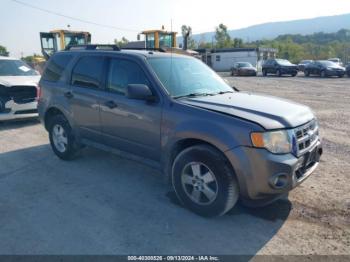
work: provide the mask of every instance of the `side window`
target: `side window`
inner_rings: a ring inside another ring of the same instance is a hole
[[[124,95],[126,93],[126,89],[129,84],[144,84],[149,86],[150,84],[147,78],[142,70],[139,65],[134,62],[126,60],[118,59],[111,59],[110,63],[107,87],[109,91]]]
[[[219,62],[221,61],[221,56],[220,55],[216,55],[216,61]]]
[[[102,80],[104,63],[104,57],[94,56],[85,56],[80,58],[73,70],[72,75],[72,85],[89,88],[96,88],[94,89],[102,88],[102,83],[101,85]]]
[[[64,54],[59,54],[61,55],[56,55],[52,57],[49,61],[48,65],[45,70],[41,79],[52,82],[56,82],[59,81],[65,68],[69,63],[72,59],[73,57],[72,55]]]

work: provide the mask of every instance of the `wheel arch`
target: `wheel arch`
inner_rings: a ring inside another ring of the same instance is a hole
[[[66,114],[65,115],[64,110],[62,110],[59,108],[55,106],[51,106],[45,113],[44,118],[44,125],[46,130],[48,131],[49,125],[49,119],[57,115],[62,115],[69,121]]]
[[[186,149],[197,145],[206,145],[213,148],[214,150],[218,152],[227,163],[235,177],[237,180],[237,176],[234,168],[229,160],[223,151],[216,145],[212,143],[202,139],[196,138],[183,138],[178,140],[170,147],[170,148],[167,154],[164,154],[168,157],[167,158],[163,163],[163,168],[166,180],[166,181],[170,186],[171,180],[171,172],[174,161],[179,154]]]

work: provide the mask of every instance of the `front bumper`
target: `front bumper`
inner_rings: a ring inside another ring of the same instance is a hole
[[[255,76],[257,75],[257,71],[251,70],[239,70],[238,73],[239,76]]]
[[[330,70],[326,70],[327,77],[328,76],[343,76],[345,75],[345,71]]]
[[[232,165],[236,174],[240,188],[241,197],[248,200],[261,201],[266,200],[275,199],[282,195],[284,195],[307,179],[313,173],[317,167],[322,153],[322,146],[321,141],[319,141],[304,154],[298,158],[291,154],[277,155],[271,153],[264,149],[260,149],[242,146],[226,152],[225,153]],[[275,184],[277,178],[283,177],[283,183],[279,184]]]
[[[10,100],[6,102],[4,111],[0,112],[0,121],[10,120],[28,118],[33,118],[38,116],[37,109],[37,101],[28,103],[20,104],[15,103],[13,100]]]
[[[287,74],[294,75],[294,74],[296,75],[298,73],[298,69],[296,68],[281,68],[281,73],[283,74]]]

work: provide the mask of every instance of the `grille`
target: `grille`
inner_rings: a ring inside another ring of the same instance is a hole
[[[302,155],[315,145],[314,144],[318,141],[319,134],[318,125],[316,120],[312,120],[306,124],[294,129],[294,131],[296,139],[296,152],[298,156]]]
[[[34,102],[36,98],[37,94],[37,88],[34,86],[13,86],[9,88],[8,89],[8,95],[13,99],[15,103],[20,104],[28,103],[30,102]]]

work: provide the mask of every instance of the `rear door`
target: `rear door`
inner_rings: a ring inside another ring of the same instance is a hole
[[[112,57],[109,62],[108,76],[106,82],[106,91],[101,101],[101,118],[102,130],[106,143],[119,149],[125,151],[151,159],[155,160],[159,160],[160,156],[160,134],[161,112],[161,104],[159,96],[157,102],[148,102],[141,100],[128,99],[125,95],[128,84],[144,84],[148,86],[152,89],[152,84],[148,74],[137,61],[122,58]]]
[[[100,98],[104,92],[104,83],[106,68],[106,57],[99,55],[85,55],[79,58],[72,71],[71,80],[71,92],[66,94],[66,98],[70,99],[71,109],[75,123],[79,130],[79,133],[85,138],[96,140],[100,140],[101,131],[99,111],[100,112],[99,102],[100,104]]]

